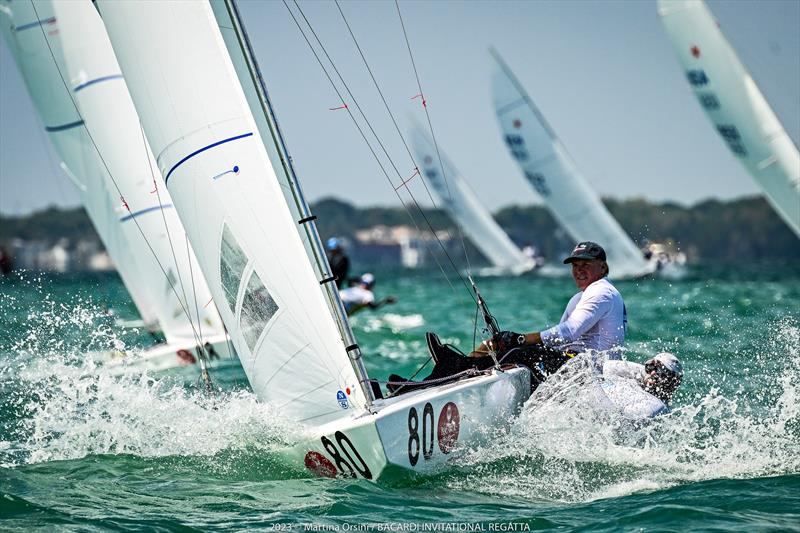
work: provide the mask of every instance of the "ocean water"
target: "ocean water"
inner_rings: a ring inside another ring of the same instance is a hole
[[[638,362],[664,349],[678,354],[687,372],[669,414],[620,438],[613,422],[580,402],[580,394],[559,402],[530,402],[510,428],[477,447],[461,451],[447,470],[433,477],[377,484],[360,480],[316,478],[283,458],[280,450],[295,439],[295,428],[254,399],[237,361],[226,361],[211,375],[218,390],[209,397],[198,384],[196,368],[186,367],[159,374],[133,372],[117,376],[94,364],[91,352],[114,348],[134,349],[150,342],[148,334],[115,326],[115,318],[135,318],[135,311],[116,274],[66,275],[23,273],[0,281],[0,530],[106,530],[417,531],[522,531],[556,529],[572,531],[800,531],[800,264],[774,264],[694,266],[684,279],[618,282],[630,315],[627,357]],[[411,376],[426,360],[424,332],[430,330],[466,351],[473,342],[475,310],[459,280],[445,281],[439,272],[386,272],[378,272],[377,296],[398,295],[398,304],[355,316],[352,322],[371,376],[383,379],[393,372]],[[480,289],[503,329],[534,331],[557,321],[574,288],[570,278],[527,277],[479,279]]]

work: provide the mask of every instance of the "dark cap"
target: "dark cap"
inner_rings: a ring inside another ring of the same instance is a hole
[[[589,241],[578,243],[569,256],[562,262],[567,265],[575,260],[597,260],[606,261],[606,254],[604,249],[599,244]]]

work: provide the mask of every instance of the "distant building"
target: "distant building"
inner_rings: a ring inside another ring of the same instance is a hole
[[[81,240],[73,244],[67,238],[62,238],[54,243],[42,240],[29,241],[21,239],[13,239],[10,244],[10,254],[14,260],[14,266],[18,269],[61,272],[86,270],[99,271],[113,270],[114,266],[109,256],[97,240]]]
[[[451,237],[447,231],[439,231],[435,235],[429,231],[420,232],[408,226],[391,226],[378,225],[355,233],[356,246],[353,253],[358,256],[359,261],[372,265],[393,266],[401,266],[407,268],[417,268],[426,266],[431,259],[431,251],[438,254],[439,248],[437,238],[448,248],[451,243]]]

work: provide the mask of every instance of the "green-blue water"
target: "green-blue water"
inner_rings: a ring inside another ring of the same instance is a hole
[[[800,264],[695,267],[685,279],[618,282],[630,315],[628,358],[639,361],[663,349],[681,356],[687,372],[671,413],[638,432],[635,439],[622,439],[578,403],[524,410],[512,428],[481,447],[464,451],[447,471],[434,477],[390,484],[314,478],[284,460],[279,450],[291,439],[291,428],[252,398],[239,365],[230,361],[211,376],[221,391],[210,399],[196,386],[196,369],[177,369],[166,374],[113,376],[92,366],[88,351],[148,343],[147,334],[119,329],[103,310],[110,302],[122,318],[136,316],[117,275],[44,275],[28,273],[0,283],[0,529],[132,530],[427,531],[525,531],[530,529],[687,531],[702,530],[800,530]],[[379,273],[377,295],[397,294],[397,305],[356,316],[352,322],[372,376],[383,379],[391,372],[410,375],[426,360],[423,333],[429,329],[465,349],[472,343],[474,312],[462,287],[453,290],[437,273],[384,273]],[[569,278],[522,277],[482,279],[481,289],[503,329],[535,330],[556,322],[574,288]]]

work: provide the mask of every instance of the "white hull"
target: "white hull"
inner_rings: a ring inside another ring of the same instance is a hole
[[[133,371],[145,371],[158,372],[185,366],[199,366],[199,351],[196,343],[192,339],[188,341],[159,344],[140,353],[135,353],[120,351],[101,354],[100,359],[104,367],[112,369],[112,374]],[[236,354],[227,336],[223,335],[203,339],[210,344],[218,357],[212,356],[208,362],[208,367],[213,369],[215,361],[231,359],[235,358]]]
[[[392,398],[375,400],[373,412],[349,421],[337,421],[314,429],[313,435],[291,451],[292,459],[318,475],[329,477],[339,476],[364,478],[372,480],[432,474],[442,470],[459,451],[483,442],[498,429],[508,425],[514,418],[530,395],[530,374],[528,368],[514,368],[501,372],[496,371],[433,388],[419,390]]]

